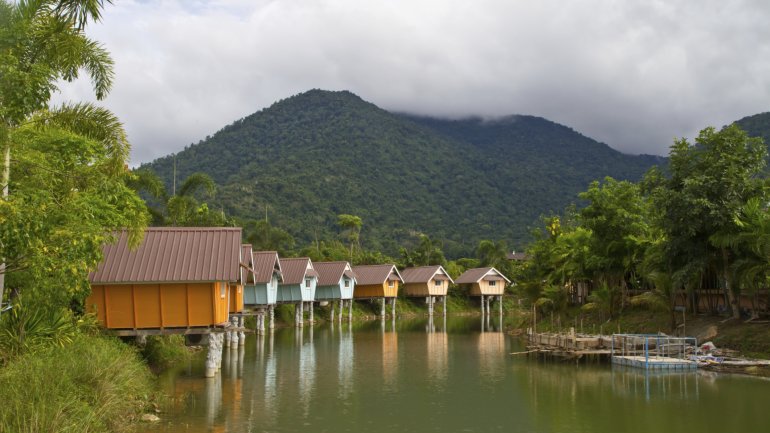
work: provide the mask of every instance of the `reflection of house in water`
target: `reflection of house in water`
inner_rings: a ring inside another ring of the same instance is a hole
[[[269,337],[269,352],[267,356],[267,360],[264,373],[265,382],[264,387],[264,401],[263,401],[265,416],[265,425],[272,426],[272,422],[277,419],[278,414],[277,369],[277,364],[276,355],[273,351],[273,334],[271,333]]]
[[[312,399],[315,383],[315,371],[316,367],[315,350],[314,344],[312,338],[312,327],[310,330],[310,340],[302,343],[299,352],[299,395],[303,411],[303,415],[307,417],[309,413],[309,406]],[[301,330],[296,332],[302,333]]]
[[[393,387],[396,385],[398,369],[398,334],[395,332],[384,332],[382,335],[382,364],[384,385],[387,387]]]
[[[506,354],[505,345],[505,334],[501,332],[483,332],[478,334],[479,370],[482,377],[491,379],[501,377],[504,373],[505,358]]]
[[[441,381],[446,381],[448,370],[448,336],[446,332],[427,332],[427,349],[428,371],[429,377],[434,380]]]
[[[338,372],[339,398],[344,399],[348,397],[353,390],[354,364],[354,349],[352,332],[349,328],[346,333],[340,326],[340,341],[338,351]]]

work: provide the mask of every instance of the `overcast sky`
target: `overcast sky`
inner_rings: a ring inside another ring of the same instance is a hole
[[[721,126],[748,115],[770,110],[770,1],[696,0],[539,0],[535,1],[451,0],[275,0],[190,1],[118,0],[105,11],[103,22],[89,27],[88,34],[105,45],[116,61],[116,82],[104,104],[122,118],[133,146],[132,166],[180,150],[231,123],[284,98],[310,89],[349,90],[385,109],[446,117],[531,114],[557,121],[626,153],[666,154],[674,137],[693,137],[705,125]],[[62,87],[61,99],[80,100],[91,98],[88,81]]]

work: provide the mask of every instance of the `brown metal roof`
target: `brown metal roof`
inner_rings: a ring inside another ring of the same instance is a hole
[[[256,284],[267,284],[271,281],[273,274],[277,272],[279,275],[279,282],[280,280],[281,270],[279,257],[277,252],[273,251],[255,251],[252,253],[253,261],[253,267],[255,274],[254,280]]]
[[[459,277],[455,282],[458,284],[470,284],[477,283],[486,276],[490,276],[494,275],[498,276],[502,279],[509,283],[511,282],[501,273],[494,268],[490,267],[483,268],[479,268],[469,269]]]
[[[356,285],[377,285],[382,284],[389,279],[403,281],[395,266],[390,264],[385,264],[383,265],[361,265],[353,267],[353,271],[356,277]]]
[[[401,271],[402,276],[405,284],[414,283],[429,283],[432,279],[441,280],[448,280],[453,283],[451,278],[441,265],[434,265],[432,266],[426,266],[407,268]]]
[[[313,271],[312,264],[309,258],[305,257],[303,258],[281,258],[280,261],[283,277],[282,284],[299,284],[303,283],[306,276],[317,276],[316,272]]]
[[[143,241],[137,249],[132,251],[128,246],[128,234],[125,230],[117,233],[117,243],[102,246],[104,258],[95,271],[88,276],[91,284],[214,281],[227,281],[236,282],[240,279],[241,228],[211,228],[151,227],[146,229]]]
[[[312,263],[318,275],[318,286],[330,286],[339,284],[340,281],[343,275],[348,275],[350,279],[353,273],[345,270],[349,268],[349,263],[345,261],[338,261],[334,262],[318,262]]]

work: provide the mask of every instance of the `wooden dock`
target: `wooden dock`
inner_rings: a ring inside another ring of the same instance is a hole
[[[611,337],[602,335],[576,334],[573,329],[568,333],[564,334],[556,333],[535,333],[528,329],[527,334],[528,340],[527,351],[513,353],[513,355],[529,354],[550,357],[554,357],[564,360],[572,360],[579,361],[585,359],[593,359],[600,360],[607,358],[611,355]]]
[[[697,363],[686,359],[666,357],[625,356],[612,356],[611,360],[613,364],[645,369],[650,370],[674,370],[676,371],[697,370]]]

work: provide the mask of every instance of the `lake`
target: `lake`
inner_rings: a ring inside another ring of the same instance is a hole
[[[770,380],[705,372],[679,373],[654,373],[602,364],[547,363],[523,356],[510,356],[510,352],[524,350],[522,341],[502,333],[495,317],[488,325],[477,316],[443,319],[439,316],[433,324],[426,319],[319,326],[313,327],[276,329],[273,334],[262,337],[251,335],[239,350],[224,349],[222,371],[213,379],[204,378],[203,356],[162,375],[161,386],[173,398],[170,412],[160,414],[162,422],[139,429],[148,432],[437,432],[609,432],[770,432]]]

